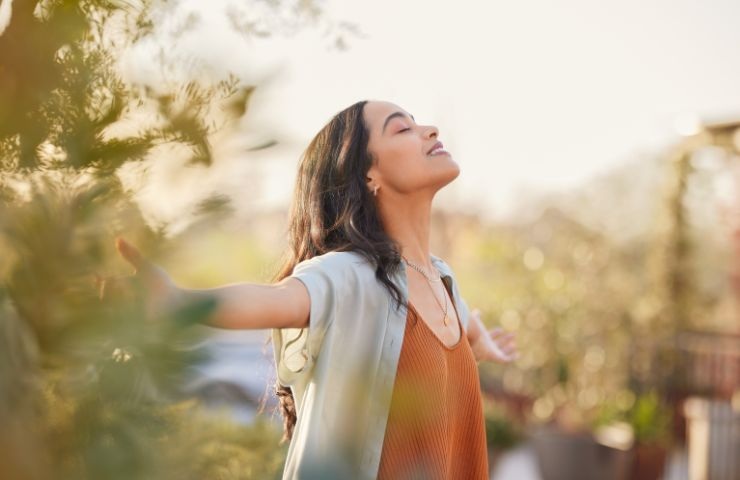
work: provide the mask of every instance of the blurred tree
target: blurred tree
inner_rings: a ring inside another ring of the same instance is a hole
[[[94,0],[14,0],[9,25],[0,34],[0,421],[5,427],[0,434],[0,477],[19,479],[82,478],[270,478],[280,469],[279,435],[263,423],[250,429],[203,420],[197,406],[183,403],[178,387],[189,366],[203,357],[190,347],[200,331],[176,326],[195,324],[213,305],[193,305],[177,313],[178,321],[145,322],[140,297],[99,300],[92,273],[111,270],[113,237],[123,231],[155,259],[168,247],[164,224],[150,230],[115,173],[122,165],[147,159],[161,147],[174,145],[186,150],[191,163],[211,165],[213,134],[244,117],[254,85],[246,85],[233,75],[209,83],[200,78],[153,89],[125,83],[116,68],[115,57],[153,30],[153,14],[177,2]],[[228,199],[218,195],[200,202],[196,213],[207,216],[228,209]],[[321,14],[314,1],[301,1],[290,18]],[[271,2],[274,9],[290,2]],[[217,449],[230,451],[228,460]]]
[[[478,232],[469,241],[464,254],[476,260],[461,265],[458,269],[461,285],[469,304],[482,309],[485,321],[517,332],[517,341],[522,351],[521,359],[513,366],[481,365],[482,384],[519,404],[529,397],[535,420],[544,421],[560,416],[587,429],[603,400],[610,397],[624,398],[627,381],[628,346],[631,340],[631,304],[644,288],[645,280],[640,273],[644,258],[645,247],[628,244],[620,247],[609,237],[580,223],[560,209],[547,207],[540,216],[528,222],[500,224],[487,229],[472,225],[470,232]]]

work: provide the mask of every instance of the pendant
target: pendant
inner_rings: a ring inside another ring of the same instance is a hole
[[[445,314],[443,321],[445,326],[448,326],[448,316]]]

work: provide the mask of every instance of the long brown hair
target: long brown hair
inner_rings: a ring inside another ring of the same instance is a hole
[[[291,274],[295,265],[304,260],[332,251],[356,251],[370,260],[376,269],[375,276],[387,289],[399,306],[403,296],[388,274],[401,266],[400,246],[385,233],[372,193],[366,185],[366,175],[374,160],[368,149],[369,132],[362,115],[367,100],[357,102],[336,114],[311,141],[301,157],[288,222],[288,245],[283,264],[273,281],[278,282]],[[276,381],[275,387],[284,421],[284,432],[281,443],[291,439],[296,420],[296,412],[292,390]]]

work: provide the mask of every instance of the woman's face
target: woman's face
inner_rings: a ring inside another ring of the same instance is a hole
[[[372,101],[365,104],[363,114],[369,133],[368,149],[375,160],[368,172],[368,187],[372,191],[375,185],[379,186],[378,197],[396,193],[403,194],[423,190],[435,192],[456,178],[460,172],[459,166],[444,149],[433,151],[439,143],[437,127],[417,124],[412,115],[391,102]]]

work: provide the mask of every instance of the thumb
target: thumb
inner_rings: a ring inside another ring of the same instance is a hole
[[[132,245],[120,237],[116,237],[115,245],[117,249],[124,258],[126,260],[133,265],[137,272],[145,266],[145,260],[137,249]]]

